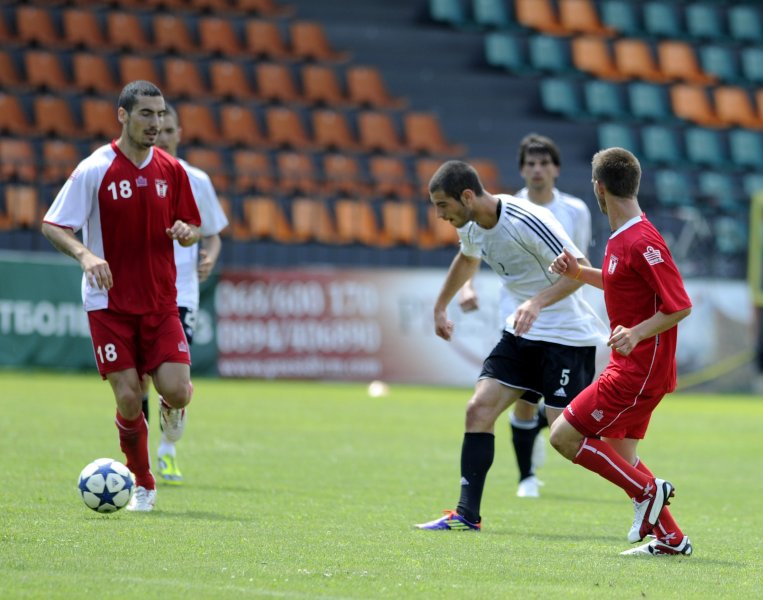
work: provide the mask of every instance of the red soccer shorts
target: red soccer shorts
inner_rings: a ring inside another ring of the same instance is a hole
[[[134,315],[118,313],[106,309],[87,312],[95,356],[99,372],[104,379],[108,373],[135,368],[140,376],[151,373],[163,363],[168,362],[190,364],[190,351],[177,310],[143,315]]]
[[[599,436],[620,439],[626,438],[635,439],[644,439],[652,413],[664,395],[654,396],[647,396],[634,392],[627,392],[623,385],[618,385],[617,377],[605,371],[601,376],[579,394],[565,409],[563,417],[580,433],[589,437]]]

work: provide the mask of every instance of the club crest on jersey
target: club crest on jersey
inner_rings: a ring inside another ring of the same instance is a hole
[[[165,198],[167,194],[168,186],[167,182],[165,180],[157,179],[155,182],[157,195],[161,198]]]
[[[178,343],[178,351],[180,352],[187,353],[188,351],[188,347],[186,343],[181,341],[181,342]]]
[[[656,249],[649,245],[646,250],[643,254],[649,265],[652,266],[664,262],[660,250]]]
[[[613,274],[616,268],[619,261],[618,257],[614,255],[610,255],[609,263],[608,268],[608,274]]]
[[[148,186],[148,182],[146,178],[142,176],[138,176],[136,180],[136,186],[139,188]]]

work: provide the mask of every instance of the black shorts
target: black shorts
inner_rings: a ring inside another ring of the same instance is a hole
[[[194,330],[196,323],[196,312],[190,308],[182,307],[178,307],[179,314],[181,323],[185,333],[189,346],[192,344]]]
[[[595,346],[577,347],[517,337],[510,333],[504,331],[502,338],[484,361],[480,379],[488,378],[496,380],[510,387],[526,390],[521,399],[536,404],[543,396],[546,406],[561,410],[592,381],[595,371]]]

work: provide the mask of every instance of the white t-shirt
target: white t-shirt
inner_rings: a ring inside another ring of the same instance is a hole
[[[472,221],[458,230],[463,254],[484,260],[500,277],[507,292],[505,330],[513,334],[514,312],[519,305],[556,281],[558,277],[548,271],[548,267],[566,246],[578,259],[584,256],[551,211],[528,200],[502,194],[495,196],[502,202],[498,222],[493,228],[485,229]],[[529,331],[523,337],[533,340],[545,341],[572,346],[593,346],[601,341],[601,322],[579,290],[559,301],[543,309]]]
[[[209,177],[204,171],[191,165],[182,159],[178,159],[188,176],[201,218],[201,225],[200,230],[202,238],[217,234],[228,225],[228,221],[221,207],[216,193]],[[197,269],[199,252],[199,244],[195,244],[189,247],[184,247],[175,241],[174,246],[175,263],[177,272],[176,280],[177,298],[177,306],[198,310],[199,300],[199,282]]]

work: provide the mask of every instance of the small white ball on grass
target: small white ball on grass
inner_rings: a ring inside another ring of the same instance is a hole
[[[389,392],[389,387],[384,381],[374,380],[369,384],[368,389],[368,395],[374,398],[386,396]]]

